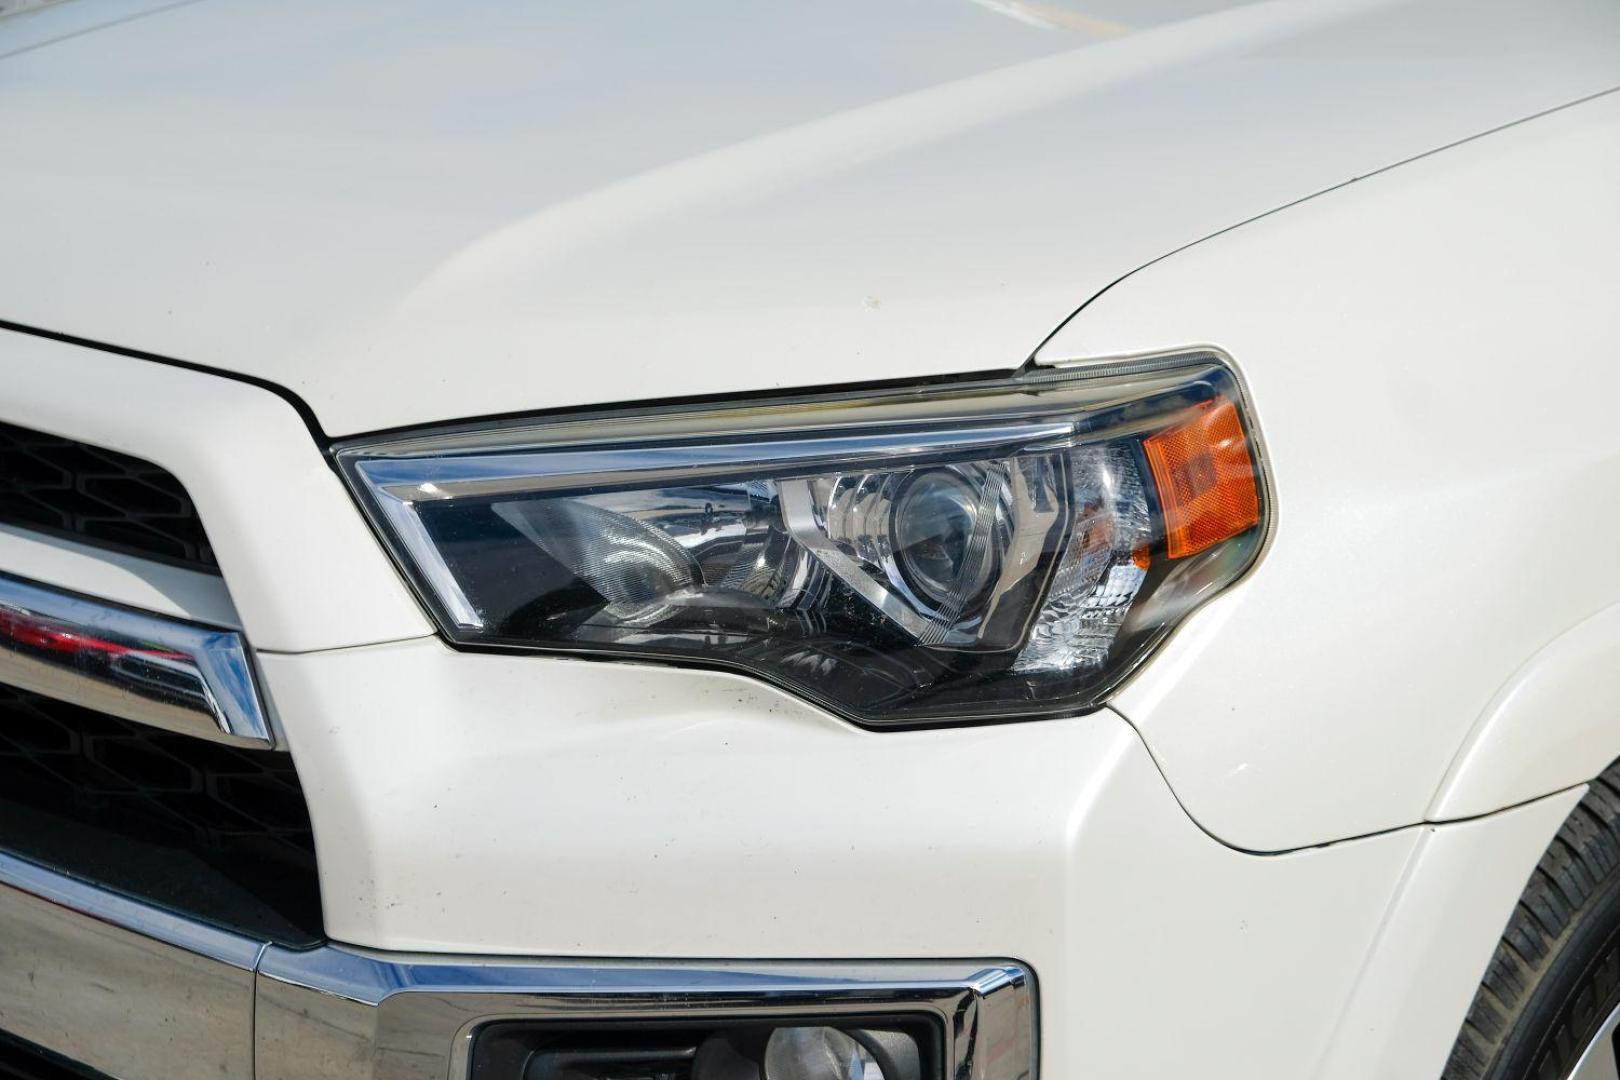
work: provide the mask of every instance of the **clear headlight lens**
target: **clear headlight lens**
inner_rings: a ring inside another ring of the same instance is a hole
[[[1025,717],[1078,711],[1096,705],[1188,611],[1241,574],[1257,554],[1263,532],[1263,487],[1234,378],[1216,359],[1201,356],[1088,374],[1058,372],[994,383],[959,384],[913,391],[487,427],[339,448],[338,460],[374,522],[452,641],[468,645],[637,656],[746,669],[867,724],[908,724]]]

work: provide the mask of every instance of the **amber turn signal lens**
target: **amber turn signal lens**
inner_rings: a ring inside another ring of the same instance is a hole
[[[1200,404],[1191,418],[1145,439],[1144,448],[1158,491],[1164,519],[1168,555],[1173,559],[1194,555],[1257,525],[1261,517],[1254,464],[1236,407],[1231,401],[1220,398]]]

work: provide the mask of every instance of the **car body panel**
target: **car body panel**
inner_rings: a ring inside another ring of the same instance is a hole
[[[1237,853],[1202,834],[1180,809],[1132,730],[1112,714],[1006,727],[880,734],[859,731],[774,689],[725,673],[544,658],[456,654],[435,641],[264,659],[267,686],[281,709],[314,817],[328,932],[338,940],[393,950],[561,956],[905,958],[979,955],[991,941],[1037,973],[1043,1076],[1296,1075],[1326,1041],[1421,832],[1412,830],[1320,852],[1266,858]],[[1184,1039],[1157,1039],[1165,1014],[1183,1017]],[[1152,1009],[1120,986],[1152,988]],[[1198,904],[1188,904],[1187,880],[1199,881]]]
[[[782,692],[734,674],[551,658],[461,654],[427,641],[263,659],[312,808],[328,930],[339,941],[388,950],[571,957],[905,958],[978,955],[993,944],[1034,969],[1040,987],[1042,1075],[1222,1078],[1330,1075],[1436,1076],[1508,909],[1581,789],[1475,823],[1420,827],[1281,856],[1239,853],[1204,834],[1183,812],[1136,734],[1112,712],[1032,724],[896,733],[862,732]],[[1425,957],[1445,968],[1425,972],[1418,995],[1412,966]],[[1164,1016],[1178,1016],[1178,1039],[1162,1039]],[[1390,1016],[1386,994],[1410,1006]]]
[[[1525,800],[1568,783],[1585,781],[1620,754],[1620,605],[1611,605],[1569,629],[1530,658],[1502,687],[1484,711],[1428,811],[1431,821],[1470,817]]]
[[[1215,238],[1135,274],[1088,306],[1041,351],[1043,361],[1134,353],[1197,341],[1217,344],[1238,359],[1249,389],[1274,478],[1276,514],[1272,539],[1251,576],[1193,617],[1113,703],[1142,733],[1191,815],[1226,842],[1272,851],[1406,825],[1428,814],[1459,750],[1517,673],[1548,645],[1620,599],[1620,566],[1587,549],[1620,530],[1620,429],[1612,417],[1620,380],[1612,355],[1612,257],[1620,242],[1620,211],[1610,181],[1620,167],[1620,95],[1608,95],[1381,174]],[[1557,768],[1497,771],[1493,790],[1473,789],[1466,809],[1483,813],[1597,774],[1611,762],[1615,743],[1536,715],[1518,725],[1545,735],[1504,743],[1516,753],[1554,756]]]
[[[0,420],[130,454],[169,470],[182,482],[204,523],[224,579],[62,543],[0,535],[0,569],[115,602],[242,629],[258,650],[298,652],[425,636],[433,629],[293,406],[272,391],[232,379],[0,329]]]
[[[1431,1080],[1442,1075],[1456,1035],[1514,907],[1543,852],[1587,790],[1579,786],[1485,818],[1424,829],[1347,1002],[1339,1009],[1336,1029],[1317,1062],[1316,1080]]]
[[[204,0],[75,36],[0,60],[1,320],[253,375],[294,390],[333,435],[508,412],[1013,368],[1083,301],[1123,274],[1171,250],[1322,189],[1620,83],[1620,8],[1593,0],[1334,0],[1148,5],[1116,27],[1006,17],[1058,5],[878,3],[677,6],[246,3]]]

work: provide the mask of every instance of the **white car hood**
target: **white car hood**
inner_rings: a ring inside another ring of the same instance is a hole
[[[1211,233],[1381,167],[1620,84],[1620,7],[1605,0],[1299,0],[1251,4],[917,0],[819,0],[815,3],[461,3],[75,0],[1,20],[0,135],[0,320],[267,379],[300,395],[332,436],[507,412],[1005,369],[1018,364],[1079,305],[1121,275]]]

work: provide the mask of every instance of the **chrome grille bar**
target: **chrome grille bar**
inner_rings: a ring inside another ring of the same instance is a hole
[[[266,748],[275,746],[275,736],[258,689],[246,642],[240,633],[128,609],[0,574],[0,682],[169,731],[236,745]]]

